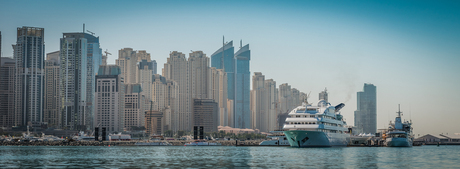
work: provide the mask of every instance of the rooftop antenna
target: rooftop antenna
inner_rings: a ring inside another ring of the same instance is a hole
[[[240,41],[240,48],[242,48],[242,38]]]
[[[85,23],[83,23],[83,34],[85,31]]]
[[[401,117],[402,112],[400,110],[400,104],[398,104],[398,113],[397,111],[398,117]]]

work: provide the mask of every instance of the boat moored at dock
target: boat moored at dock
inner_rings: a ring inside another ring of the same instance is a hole
[[[396,113],[399,115],[395,118],[395,122],[393,123],[390,122],[390,125],[388,131],[385,136],[386,137],[385,141],[385,145],[388,147],[412,147],[413,143],[412,129],[411,124],[413,123],[408,121],[402,122],[401,117],[402,112],[400,110]]]
[[[283,131],[272,131],[272,133],[273,134],[266,136],[271,139],[263,141],[260,143],[258,144],[261,146],[290,146],[289,142],[286,137]]]
[[[320,100],[317,104],[317,106],[313,106],[310,104],[305,103],[301,106],[294,109],[287,115],[291,116],[287,118],[283,128],[291,147],[322,147],[343,146],[347,146],[350,136],[347,132],[346,123],[340,113],[340,109],[346,106],[342,103],[336,106],[333,106],[324,100]]]
[[[208,142],[204,140],[197,140],[193,142],[189,142],[184,145],[185,146],[220,146],[223,144],[216,142]]]

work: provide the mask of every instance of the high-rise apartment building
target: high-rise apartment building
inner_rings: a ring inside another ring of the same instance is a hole
[[[144,96],[147,104],[143,103],[142,105],[144,110],[148,110],[149,106],[150,107],[151,96],[151,92],[152,76],[155,74],[152,74],[153,67],[151,63],[146,60],[143,60],[138,63],[137,81],[138,84],[140,84],[142,89],[141,95],[145,95]]]
[[[15,70],[16,65],[15,60],[11,58],[5,58],[0,59],[0,127],[10,127],[15,126],[15,102],[14,98],[15,94],[15,88],[16,68]]]
[[[125,91],[123,76],[121,76],[121,70],[119,66],[113,65],[107,65],[105,66],[100,66],[99,70],[95,78],[96,82],[95,100],[95,104],[94,125],[96,127],[106,127],[108,133],[117,132],[123,131],[124,124],[125,104]]]
[[[298,89],[294,88],[292,88],[291,91],[292,103],[292,107],[291,109],[296,107],[300,105],[301,105],[302,101],[301,103],[300,95],[300,91]]]
[[[209,79],[208,78],[209,58],[201,51],[193,51],[193,52],[189,54],[188,62],[189,66],[190,80],[191,94],[192,99],[203,99],[210,98],[208,89],[209,89],[208,84]]]
[[[121,74],[123,75],[125,79],[125,83],[128,84],[132,83],[136,83],[136,79],[137,63],[136,51],[135,51],[131,48],[126,48],[119,50],[118,60],[117,58],[116,62],[116,66],[117,64],[119,66],[121,70]]]
[[[139,127],[144,126],[145,119],[145,112],[143,106],[145,103],[145,98],[143,94],[142,96],[142,89],[140,84],[127,84],[126,83],[124,93],[125,91],[124,102],[124,130],[130,130],[132,126]]]
[[[328,102],[328,96],[327,89],[325,89],[325,90],[319,93],[319,100],[326,100],[324,101]]]
[[[47,57],[45,61],[45,80],[44,113],[44,122],[47,122],[49,127],[60,128],[62,125],[61,109],[60,80],[60,51],[54,51],[56,52],[47,53]]]
[[[279,99],[278,94],[278,90],[276,86],[276,82],[272,79],[266,79],[265,82],[264,88],[265,90],[265,94],[264,98],[266,99],[266,106],[268,106],[267,111],[268,111],[267,124],[267,132],[276,130],[274,129],[279,129],[278,126],[278,117],[279,113],[278,106],[279,101],[277,100]]]
[[[234,84],[235,76],[235,69],[234,52],[233,41],[229,41],[231,42],[225,43],[223,41],[223,46],[211,55],[211,67],[215,67],[217,69],[222,69],[227,75],[227,98],[230,100],[227,100],[227,111],[229,116],[228,118],[228,122],[229,122],[228,126],[233,127],[235,127],[233,117],[234,119],[234,112],[233,114],[234,106],[233,108],[235,89]]]
[[[265,80],[265,76],[259,72],[255,72],[253,77],[253,81],[252,83],[253,87],[251,93],[251,109],[252,129],[258,129],[263,132],[273,131],[278,128],[277,120],[278,112],[277,108],[278,104],[278,92],[276,87],[276,83],[273,79],[269,79]]]
[[[179,109],[179,88],[178,83],[174,81],[157,74],[152,76],[151,93],[152,102],[150,104],[149,110],[161,112],[163,113],[164,120],[163,129],[166,130],[170,130],[177,131],[179,127],[178,126],[178,121],[179,117],[178,117],[177,113]]]
[[[217,132],[218,117],[218,106],[216,102],[212,99],[194,99],[193,114],[193,125],[196,126],[203,126],[204,128],[204,132]]]
[[[93,112],[94,108],[95,74],[101,64],[102,60],[101,50],[99,46],[99,38],[86,33],[63,33],[60,44],[60,62],[61,72],[60,76],[61,100],[61,109],[63,121],[62,124],[64,128],[79,130],[87,130],[92,128],[94,116]]]
[[[208,71],[209,77],[208,86],[210,98],[215,99],[213,100],[217,102],[219,110],[218,115],[218,121],[219,119],[218,125],[221,126],[229,126],[228,115],[227,103],[228,99],[227,94],[227,73],[222,69],[217,69],[214,67],[210,67]]]
[[[279,108],[281,113],[285,113],[289,111],[293,108],[292,90],[290,85],[286,83],[284,83],[279,86]]]
[[[376,92],[376,88],[373,84],[369,84],[365,83],[364,86],[363,91],[357,93],[357,109],[354,113],[354,122],[356,127],[363,130],[364,133],[376,133],[377,131],[377,125]]]
[[[267,132],[268,128],[267,129],[268,117],[268,113],[266,109],[268,106],[265,97],[266,92],[265,91],[265,76],[260,72],[255,72],[253,77],[252,78],[251,102],[251,116],[252,124],[251,128],[254,129],[258,129],[263,132]]]
[[[149,62],[151,61],[151,57],[150,53],[148,53],[144,50],[138,50],[136,54],[137,62],[142,62],[140,61],[145,60]]]
[[[14,53],[14,57],[16,64],[15,103],[16,109],[15,125],[20,125],[24,126],[30,124],[34,126],[40,126],[41,122],[43,122],[43,109],[44,101],[43,103],[44,91],[44,63],[45,55],[44,32],[44,28],[30,27],[23,27],[21,28],[17,28],[17,41],[15,45],[13,45]]]
[[[191,129],[192,108],[193,102],[191,92],[191,77],[189,69],[189,63],[185,57],[181,52],[173,51],[165,64],[163,70],[163,76],[174,81],[178,84],[179,88],[178,101],[178,106],[179,104],[178,110],[175,110],[174,121],[175,125],[177,125],[177,130],[181,130],[190,131]]]

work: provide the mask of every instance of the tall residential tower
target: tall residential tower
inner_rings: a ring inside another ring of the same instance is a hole
[[[91,129],[92,127],[94,117],[93,112],[95,84],[95,74],[102,61],[101,49],[99,47],[99,38],[86,33],[64,33],[60,43],[60,62],[61,71],[60,75],[61,101],[61,108],[63,119],[63,127],[68,129],[81,130]]]
[[[23,27],[21,28],[17,28],[17,41],[16,45],[13,45],[14,53],[14,58],[16,62],[16,68],[15,99],[16,112],[15,125],[21,125],[23,126],[31,124],[34,126],[39,126],[42,121],[43,123],[43,112],[44,80],[44,63],[45,55],[44,32],[44,28],[30,27]]]
[[[364,133],[376,133],[377,131],[377,122],[376,101],[376,88],[373,84],[369,84],[365,83],[364,86],[363,91],[357,93],[357,109],[354,113],[354,120],[355,126],[363,130]]]

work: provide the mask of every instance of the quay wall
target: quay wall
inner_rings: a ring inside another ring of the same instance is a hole
[[[148,142],[146,141],[101,141],[103,142],[97,141],[48,141],[26,142],[20,142],[6,141],[2,141],[1,143],[0,141],[0,146],[110,146],[135,146],[135,143],[140,142]],[[220,143],[223,146],[234,146],[238,143],[238,146],[258,146],[261,141],[207,141],[211,143],[214,142]],[[173,145],[174,146],[182,146],[191,141],[174,140],[170,140],[172,141],[149,141],[152,142],[167,142]]]

